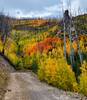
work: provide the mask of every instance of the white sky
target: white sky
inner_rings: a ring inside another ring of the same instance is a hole
[[[4,0],[0,0],[0,10],[2,11],[3,8],[4,10],[4,12],[7,13],[9,12],[10,15],[16,17],[32,17],[30,18],[35,17],[44,17],[53,16],[57,16],[61,15],[62,11],[61,6],[61,0]],[[71,1],[71,6],[72,12],[73,14],[77,13],[79,8],[82,10],[80,11],[79,9],[79,13],[83,13],[81,12],[86,11],[87,5],[87,0],[70,0]],[[62,0],[63,1],[64,9],[70,8],[69,7],[68,1],[70,1],[68,0]]]

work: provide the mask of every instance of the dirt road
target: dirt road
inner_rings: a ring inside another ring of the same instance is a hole
[[[10,78],[10,80],[7,88],[8,90],[5,95],[5,96],[4,100],[87,100],[86,98],[83,98],[81,97],[77,94],[69,93],[68,91],[68,93],[58,89],[50,86],[44,83],[41,83],[37,78],[32,72],[13,72],[15,73],[11,73]]]

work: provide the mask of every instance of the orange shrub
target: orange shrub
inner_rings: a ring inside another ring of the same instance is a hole
[[[26,54],[31,55],[37,53],[39,50],[40,53],[44,52],[47,53],[51,50],[56,47],[56,44],[60,43],[58,44],[62,43],[62,40],[59,38],[45,38],[47,39],[43,39],[45,40],[38,43],[36,43],[33,47],[27,48],[25,49],[27,49],[26,52],[27,50]]]

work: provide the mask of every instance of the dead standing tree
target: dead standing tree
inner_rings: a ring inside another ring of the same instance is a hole
[[[10,18],[9,17],[4,15],[3,13],[0,13],[0,34],[3,45],[3,48],[2,52],[4,55],[6,40],[7,42],[7,37],[8,37],[11,29],[10,20]]]
[[[64,18],[65,30],[65,34],[66,32],[69,37],[70,43],[70,59],[72,66],[74,63],[74,50],[72,44],[73,40],[72,42],[72,38],[71,27],[72,26],[71,23],[72,25],[71,18],[69,15],[69,11],[67,9],[64,13]]]
[[[82,56],[82,55],[79,44],[78,34],[76,30],[76,28],[73,21],[71,16],[69,15],[69,11],[67,10],[65,10],[64,15],[64,19],[63,17],[64,23],[64,40],[66,40],[67,35],[69,37],[70,49],[70,57],[69,55],[70,62],[74,71],[76,74],[77,77],[79,74],[79,69],[76,64],[77,64],[77,60],[79,59],[80,60],[80,64],[82,64],[83,61]],[[74,51],[73,42],[76,41],[77,45],[78,52],[77,53],[79,57],[78,59],[75,54],[75,49]],[[64,51],[65,57],[67,60],[66,54],[67,54],[66,50],[67,52],[66,47],[66,43],[65,42],[67,41],[64,41]]]

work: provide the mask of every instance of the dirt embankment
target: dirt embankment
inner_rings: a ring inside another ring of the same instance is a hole
[[[7,61],[2,58],[4,57],[0,56],[0,100],[3,100],[3,97],[6,91],[7,91],[6,88],[9,78],[10,74],[9,73],[14,70],[13,69],[11,66],[12,65],[9,65]]]

